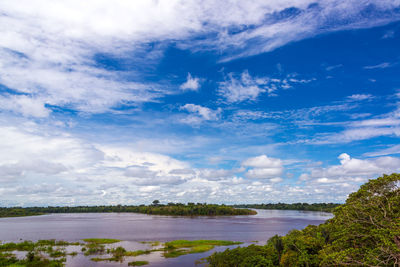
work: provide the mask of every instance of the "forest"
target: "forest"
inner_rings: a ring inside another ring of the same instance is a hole
[[[233,207],[238,208],[264,209],[271,210],[297,210],[312,211],[331,212],[337,207],[341,204],[331,203],[311,203],[313,204],[305,203],[291,203],[293,204],[280,203],[272,204],[274,203],[269,203],[267,204],[246,204],[232,205]]]
[[[222,266],[303,266],[311,267],[316,266],[400,266],[400,174],[390,174],[374,179],[361,186],[358,191],[350,194],[345,204],[336,207],[333,211],[334,217],[319,226],[311,225],[302,230],[293,230],[284,236],[275,236],[269,239],[266,245],[262,246],[256,245],[235,248],[212,254],[207,260],[211,267]]]
[[[160,215],[185,216],[219,216],[252,215],[258,214],[256,211],[248,209],[239,209],[224,205],[209,204],[203,203],[190,203],[186,204],[176,203],[169,203],[166,205],[160,204],[158,200],[154,200],[152,205],[129,206],[125,205],[105,206],[85,206],[67,207],[69,206],[61,207],[33,207],[23,208],[19,207],[7,208],[0,208],[0,217],[9,217],[26,216],[39,215],[53,213],[98,213],[121,212],[127,212]]]

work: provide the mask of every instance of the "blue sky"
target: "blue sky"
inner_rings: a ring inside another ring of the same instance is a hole
[[[283,202],[343,202],[348,195],[369,179],[400,170],[400,1],[310,1],[306,0],[266,1],[64,1],[35,0],[18,2],[5,0],[0,3],[0,200],[0,206],[126,204],[150,203],[154,198],[164,202],[250,203]]]

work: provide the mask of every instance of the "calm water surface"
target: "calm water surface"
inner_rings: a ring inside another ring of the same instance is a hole
[[[263,244],[271,237],[276,234],[283,235],[293,229],[302,229],[310,224],[317,225],[332,217],[330,213],[299,211],[264,210],[257,210],[258,215],[248,216],[209,217],[180,217],[149,215],[130,213],[116,213],[54,214],[39,216],[12,218],[0,218],[0,241],[10,241],[52,239],[71,241],[78,241],[85,238],[113,238],[125,241],[111,246],[122,246],[129,250],[146,249],[150,248],[148,244],[138,243],[142,241],[167,241],[179,239],[195,240],[200,239],[213,239],[241,241],[247,245],[254,241],[259,241],[259,244]],[[127,262],[133,260],[146,260],[150,262],[149,266],[194,266],[196,260],[209,255],[215,251],[224,250],[228,247],[218,247],[211,251],[199,254],[191,254],[171,259],[165,259],[158,252],[133,258],[121,263],[92,262],[82,255],[67,258],[67,266],[127,266]]]

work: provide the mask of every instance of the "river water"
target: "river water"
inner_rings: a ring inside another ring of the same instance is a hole
[[[242,246],[257,242],[257,244],[263,244],[275,234],[282,235],[293,229],[302,229],[310,224],[318,225],[333,216],[329,213],[302,211],[272,210],[257,210],[258,214],[249,216],[205,217],[180,217],[149,215],[130,213],[95,213],[53,214],[38,216],[11,218],[0,218],[0,240],[17,242],[23,240],[55,239],[69,241],[79,241],[85,238],[111,238],[123,240],[124,242],[114,244],[110,246],[122,246],[129,250],[146,249],[151,249],[149,244],[139,243],[143,241],[159,241],[164,242],[179,239],[195,240],[202,239],[228,240],[245,242]],[[177,258],[164,259],[160,252],[135,257],[134,260],[145,260],[150,262],[149,266],[195,266],[194,261],[209,255],[215,251],[224,250],[228,247],[217,247],[213,250],[205,253],[185,255]],[[127,266],[128,261],[121,263],[92,262],[81,253],[74,257],[67,256],[67,266]]]

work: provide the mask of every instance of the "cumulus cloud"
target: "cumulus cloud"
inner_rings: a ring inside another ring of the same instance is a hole
[[[400,170],[400,158],[392,157],[380,157],[372,159],[360,159],[352,158],[347,153],[343,153],[338,156],[341,165],[335,165],[325,168],[318,168],[312,169],[311,173],[302,175],[300,179],[305,180],[311,179],[317,183],[326,183],[349,182],[363,182],[367,179],[374,178],[374,176],[381,175],[384,173],[392,173]]]
[[[198,91],[201,85],[201,81],[200,78],[194,77],[189,73],[188,72],[187,79],[184,83],[180,85],[180,89],[184,91]]]
[[[268,178],[275,178],[274,182],[275,181],[281,181],[280,179],[276,179],[282,174],[284,169],[283,162],[279,159],[267,157],[266,155],[261,155],[253,158],[249,158],[242,162],[242,166],[249,167],[254,167],[246,172],[245,176],[249,178],[261,178],[259,179]]]

